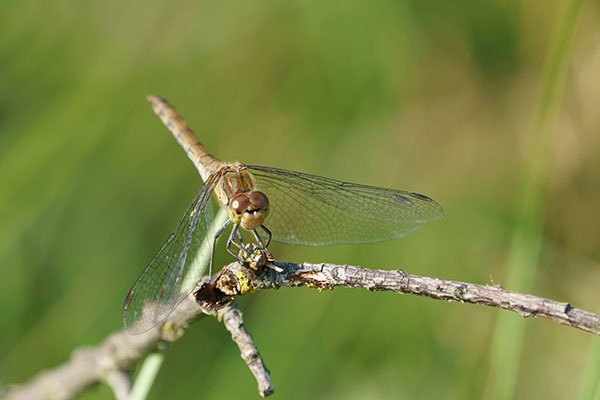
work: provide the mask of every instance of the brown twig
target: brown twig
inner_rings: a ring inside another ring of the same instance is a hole
[[[261,397],[265,397],[273,393],[274,389],[270,377],[269,372],[264,363],[257,348],[254,343],[252,337],[249,332],[245,329],[242,318],[242,314],[237,305],[233,304],[217,312],[217,317],[220,322],[223,322],[226,328],[231,334],[233,339],[240,349],[242,359],[244,360],[255,377],[258,384],[258,392]]]
[[[346,287],[351,288],[362,288],[372,291],[391,291],[399,293],[405,293],[428,297],[435,299],[485,305],[515,312],[524,317],[541,317],[598,335],[600,331],[600,315],[576,308],[569,304],[526,294],[517,293],[504,289],[500,286],[484,286],[470,283],[413,275],[401,270],[372,270],[356,266],[328,264],[312,264],[274,263],[283,269],[283,273],[268,272],[272,279],[258,282],[255,289],[276,285],[299,286],[303,285],[320,288]]]
[[[372,291],[391,291],[429,297],[434,299],[486,305],[513,311],[524,317],[539,316],[595,334],[600,334],[600,315],[576,308],[569,304],[506,290],[498,286],[487,286],[415,275],[399,270],[373,270],[351,265],[275,263],[268,267],[249,268],[238,263],[233,263],[225,267],[217,277],[214,285],[203,285],[199,291],[185,299],[176,309],[162,328],[156,328],[139,335],[131,335],[124,331],[113,334],[98,346],[74,351],[69,361],[55,368],[41,373],[25,384],[11,390],[8,394],[9,399],[49,398],[64,399],[71,398],[87,387],[99,381],[107,382],[114,388],[118,383],[120,399],[127,383],[122,372],[130,370],[133,364],[155,348],[163,341],[172,341],[179,338],[189,323],[207,314],[213,314],[225,325],[240,349],[242,357],[256,378],[261,397],[274,393],[269,374],[249,334],[244,327],[241,312],[231,301],[232,297],[259,290],[287,286],[307,286],[320,289],[330,289],[335,287],[362,288]]]
[[[23,385],[13,387],[7,394],[7,399],[40,399],[44,398],[61,399],[70,399],[88,387],[98,382],[105,382],[114,389],[116,398],[127,398],[130,387],[129,378],[125,379],[123,373],[129,371],[136,362],[141,359],[169,336],[173,338],[173,329],[163,329],[157,327],[138,335],[132,335],[123,330],[112,334],[97,346],[80,348],[74,350],[69,360],[57,367],[42,372]],[[188,323],[202,316],[202,310],[194,301],[193,297],[188,297],[177,308],[168,319],[168,326],[177,326],[181,329]]]
[[[35,398],[70,399],[88,387],[98,382],[104,382],[112,388],[116,398],[120,400],[128,398],[131,387],[129,372],[135,363],[152,351],[164,346],[164,342],[172,342],[181,337],[189,323],[206,315],[213,315],[223,322],[240,349],[242,357],[256,378],[259,386],[259,394],[264,397],[274,392],[270,381],[269,374],[249,333],[244,328],[242,314],[230,297],[209,285],[203,285],[197,294],[188,296],[173,312],[162,327],[157,327],[138,335],[132,335],[124,330],[111,335],[102,343],[93,347],[75,349],[70,359],[62,365],[40,373],[25,384],[11,388],[5,393],[7,399],[31,399]],[[203,307],[198,304],[198,296],[211,292],[211,299],[204,298]]]

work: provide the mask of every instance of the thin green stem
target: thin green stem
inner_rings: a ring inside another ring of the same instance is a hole
[[[148,394],[157,375],[164,360],[167,349],[163,350],[165,351],[151,353],[145,358],[134,385],[133,385],[129,400],[142,400],[146,399]]]
[[[544,189],[546,185],[551,154],[556,121],[559,115],[570,57],[572,39],[581,6],[582,0],[565,0],[558,14],[546,57],[536,105],[526,144],[524,165],[518,193],[520,194],[516,211],[516,221],[508,257],[506,284],[508,289],[526,293],[531,291],[537,270],[538,259],[542,242],[543,226],[542,210]],[[517,380],[525,335],[525,320],[510,313],[501,313],[498,317],[491,352],[491,365],[488,380],[487,392],[495,399],[515,399]]]
[[[599,380],[600,374],[600,338],[594,338],[591,347],[590,355],[587,364],[578,397],[579,400],[600,400],[600,384]]]
[[[144,360],[131,391],[131,400],[145,400],[159,371],[168,350],[168,346],[164,350],[149,354]],[[205,240],[211,240],[215,232],[224,224],[228,217],[226,210],[221,207],[214,218]],[[209,252],[199,252],[194,263],[200,266],[204,266],[208,264],[210,257]],[[212,245],[205,247],[212,250]]]

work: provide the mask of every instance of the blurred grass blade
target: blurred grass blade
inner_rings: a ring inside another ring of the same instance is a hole
[[[145,358],[132,389],[130,397],[130,400],[142,400],[146,399],[152,385],[164,360],[167,350],[166,348],[164,351],[152,353]]]
[[[168,349],[168,345],[165,350],[149,354],[144,360],[131,391],[131,400],[142,400],[146,399],[148,394],[165,358]],[[209,232],[216,232],[226,221],[228,217],[227,211],[224,208],[220,207],[213,221],[213,225]],[[200,265],[208,265],[210,254],[201,251],[198,256],[198,260],[194,261]]]
[[[600,341],[600,337],[595,337],[592,342],[590,354],[578,397],[579,400],[600,400]]]
[[[559,114],[569,64],[572,39],[582,1],[578,0],[565,0],[558,12],[544,65],[544,69],[537,101],[524,152],[525,159],[518,194],[515,226],[508,257],[506,283],[506,288],[519,292],[531,292],[536,272],[543,231],[542,205],[552,147],[555,124]],[[486,391],[489,397],[497,399],[511,399],[515,397],[519,367],[525,335],[525,319],[510,313],[499,313],[491,351],[491,363]]]

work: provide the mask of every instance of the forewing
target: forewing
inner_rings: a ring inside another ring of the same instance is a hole
[[[213,213],[210,198],[219,175],[214,173],[200,189],[193,199],[173,232],[135,283],[125,301],[123,316],[124,326],[132,333],[141,333],[163,322],[177,305],[192,291],[206,269],[213,245],[215,229],[213,225]]]
[[[443,214],[441,206],[426,196],[406,191],[350,183],[303,173],[261,166],[246,166],[257,182],[257,189],[265,193],[269,200],[269,213],[264,224],[271,232],[273,240],[287,244],[316,245],[375,242],[404,236],[418,229],[421,224],[442,218]]]

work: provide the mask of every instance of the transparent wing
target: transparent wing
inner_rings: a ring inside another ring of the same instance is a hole
[[[441,206],[431,199],[423,195],[406,191],[349,183],[308,174],[261,166],[246,166],[256,180],[257,189],[265,193],[269,200],[269,213],[264,224],[272,233],[272,239],[286,244],[317,245],[348,243],[370,243],[404,236],[418,229],[421,224],[441,218],[443,214]]]
[[[216,173],[209,177],[193,199],[173,232],[135,283],[127,296],[124,306],[123,319],[125,327],[132,333],[141,333],[163,322],[177,305],[192,291],[206,269],[213,246],[215,231],[212,221],[214,217],[210,201],[210,197],[219,178],[220,174]]]

